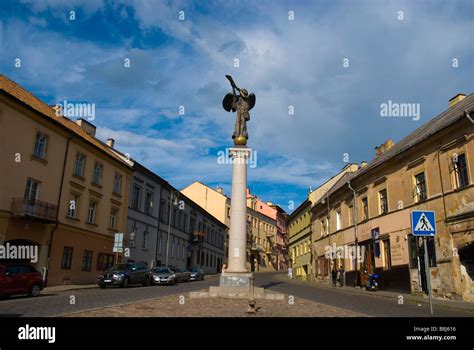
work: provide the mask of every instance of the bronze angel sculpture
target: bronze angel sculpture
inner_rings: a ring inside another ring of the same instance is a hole
[[[238,88],[230,75],[226,75],[226,77],[229,81],[232,87],[233,91],[232,93],[227,93],[222,102],[224,109],[228,112],[237,112],[234,130],[232,137],[235,145],[245,146],[248,140],[247,123],[250,119],[249,111],[255,106],[256,98],[253,92],[249,94],[247,90],[242,88]],[[239,94],[236,94],[238,90]]]

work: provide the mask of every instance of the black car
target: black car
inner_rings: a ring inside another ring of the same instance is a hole
[[[143,262],[135,262],[133,263],[124,263],[118,264],[107,270],[103,274],[99,275],[98,279],[98,283],[100,288],[104,288],[108,285],[117,285],[120,287],[127,287],[132,284],[141,284],[145,286],[149,284],[149,270],[147,264]]]

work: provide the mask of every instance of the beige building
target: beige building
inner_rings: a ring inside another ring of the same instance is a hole
[[[313,256],[313,247],[312,243],[315,240],[312,228],[311,210],[312,206],[324,197],[327,201],[327,194],[329,189],[342,177],[347,173],[355,172],[358,168],[358,164],[347,164],[340,172],[314,190],[308,193],[308,197],[304,202],[289,215],[288,219],[289,241],[289,248],[291,263],[295,276],[304,280],[311,280],[315,278],[316,265],[315,260],[318,256]]]
[[[54,109],[44,103],[20,86],[5,77],[0,75],[0,155],[4,168],[1,173],[0,190],[0,243],[6,244],[39,246],[40,259],[35,265],[44,275],[49,285],[94,283],[100,271],[114,262],[115,257],[112,251],[114,234],[126,229],[128,193],[132,170],[128,162],[95,137],[95,126],[80,118],[76,122],[61,116],[57,116]]]
[[[364,284],[368,273],[375,272],[381,274],[382,288],[415,292],[426,291],[427,285],[424,275],[425,268],[430,270],[432,290],[435,296],[457,299],[474,300],[474,237],[472,230],[474,223],[474,140],[474,94],[467,97],[461,94],[450,100],[449,108],[395,144],[391,140],[378,147],[376,157],[369,163],[363,165],[356,173],[344,175],[328,192],[330,206],[320,200],[312,207],[312,225],[317,263],[318,278],[325,279],[328,274],[327,247],[337,245],[340,255],[332,258],[337,266],[344,265],[346,272],[346,284]],[[411,214],[412,210],[434,210],[436,215],[437,236],[429,240],[429,267],[425,267],[421,243],[411,232]],[[352,246],[361,249],[360,262],[349,253]]]
[[[275,235],[276,229],[276,220],[253,209],[247,205],[247,230],[248,234],[247,241],[247,267],[252,270],[274,270],[277,266],[276,262],[277,260],[273,253],[270,235]],[[211,214],[228,227],[230,227],[230,209],[231,199],[225,195],[221,188],[213,189],[197,181],[180,191],[185,195]],[[228,243],[228,232],[226,233],[225,263],[228,256],[227,241]],[[249,205],[253,201],[248,201]]]

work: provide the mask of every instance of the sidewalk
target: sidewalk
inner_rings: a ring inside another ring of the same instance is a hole
[[[382,297],[393,299],[397,299],[402,296],[405,303],[408,302],[424,304],[429,304],[429,299],[427,295],[417,295],[399,292],[379,290],[378,292],[367,291],[363,288],[346,286],[342,287],[333,287],[327,283],[322,281],[304,281],[297,279],[293,279],[292,282],[309,285],[315,288],[319,288],[332,289],[352,293],[363,294],[371,296]],[[474,303],[464,301],[433,298],[433,305],[436,306],[436,305],[456,309],[474,311]],[[280,278],[288,281],[286,274]]]
[[[48,287],[44,288],[42,292],[45,293],[55,293],[67,291],[86,289],[90,289],[99,288],[98,284],[86,284],[82,285],[61,285]],[[221,274],[214,274],[212,275],[206,275],[205,274],[204,279],[206,279],[218,276]]]

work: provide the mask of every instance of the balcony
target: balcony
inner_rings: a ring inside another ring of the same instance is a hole
[[[207,235],[203,232],[195,231],[192,236],[191,244],[198,244],[202,243],[204,238]]]
[[[25,217],[35,219],[46,222],[56,222],[57,210],[58,210],[57,205],[38,200],[33,200],[26,198],[13,198],[12,202],[11,211],[13,217]]]

